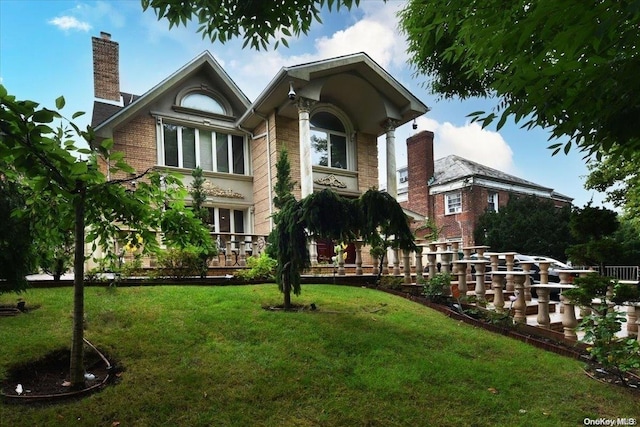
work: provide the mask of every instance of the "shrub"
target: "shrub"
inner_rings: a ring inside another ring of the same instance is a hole
[[[639,297],[638,288],[631,285],[621,284],[608,277],[591,274],[587,276],[576,278],[574,282],[575,288],[564,291],[564,296],[574,303],[592,310],[592,314],[584,317],[579,328],[585,332],[584,341],[591,344],[588,350],[592,358],[606,369],[610,370],[624,381],[625,372],[640,368],[640,345],[635,338],[622,338],[615,336],[621,329],[625,319],[624,315],[615,310],[614,305],[626,302],[637,301]],[[608,290],[612,291],[610,295],[606,295]]]
[[[398,290],[402,290],[403,279],[402,277],[392,276],[383,276],[380,280],[380,287],[384,289]]]
[[[166,277],[181,280],[190,277],[197,276],[201,273],[202,263],[200,256],[201,252],[197,248],[191,247],[187,247],[183,249],[172,248],[158,252],[158,268],[154,275],[157,277]]]
[[[447,291],[450,286],[452,277],[450,273],[436,273],[433,277],[426,280],[423,287],[423,292],[426,297],[433,302],[440,303],[444,302],[447,298]]]
[[[245,270],[241,270],[236,273],[236,277],[246,280],[257,280],[274,281],[277,261],[269,256],[266,252],[262,252],[259,257],[248,257],[246,263],[249,268]]]

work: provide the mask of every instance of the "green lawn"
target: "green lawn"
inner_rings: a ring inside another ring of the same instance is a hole
[[[418,304],[370,289],[317,285],[304,286],[302,296],[293,302],[305,304],[316,303],[319,311],[298,313],[268,312],[261,306],[280,303],[281,297],[275,285],[236,287],[145,287],[116,289],[90,288],[86,289],[86,337],[104,351],[115,356],[126,369],[119,384],[79,401],[40,407],[0,405],[0,426],[113,426],[197,426],[544,426],[583,425],[583,419],[634,417],[640,421],[640,394],[586,378],[581,363],[459,323]],[[23,295],[28,305],[38,304],[42,307],[28,314],[0,319],[0,377],[5,377],[8,366],[69,344],[71,328],[72,289],[34,289]],[[15,301],[16,295],[2,295],[0,303]]]

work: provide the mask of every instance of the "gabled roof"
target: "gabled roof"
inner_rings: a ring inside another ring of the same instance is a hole
[[[240,124],[247,128],[253,128],[275,109],[279,115],[297,119],[298,113],[296,103],[287,96],[292,86],[298,98],[306,98],[314,101],[331,103],[343,109],[354,122],[354,126],[360,131],[380,135],[386,131],[383,122],[387,119],[395,120],[398,126],[426,113],[430,109],[396,80],[365,53],[358,53],[282,68],[253,103],[250,110],[239,120]]]
[[[94,106],[94,114],[103,115],[113,113],[100,123],[97,116],[91,121],[99,123],[95,129],[97,135],[108,137],[114,128],[147,107],[166,93],[169,89],[179,85],[189,77],[203,69],[207,71],[210,78],[218,83],[222,87],[224,96],[233,104],[241,105],[243,112],[250,107],[250,101],[228,75],[209,52],[205,51],[174,73],[139,97],[133,95],[123,96],[123,106],[119,108],[115,105],[97,102]],[[131,102],[127,105],[127,98]]]

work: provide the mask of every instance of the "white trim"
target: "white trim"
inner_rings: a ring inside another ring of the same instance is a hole
[[[431,186],[428,192],[432,195],[449,192],[472,186],[476,186],[485,188],[489,190],[493,190],[532,195],[539,197],[552,198],[552,190],[544,187],[534,188],[515,183],[506,183],[483,178],[478,178],[466,177],[466,179],[461,179],[443,184]]]

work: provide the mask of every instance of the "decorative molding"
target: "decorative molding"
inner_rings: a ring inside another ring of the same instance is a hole
[[[314,181],[317,184],[330,187],[341,188],[346,188],[347,186],[344,182],[340,181],[335,175],[331,174],[322,178],[319,178]]]
[[[312,107],[318,102],[309,98],[299,97],[295,102],[297,106],[299,111],[304,111],[309,112]]]
[[[243,199],[245,198],[243,194],[235,192],[230,189],[225,190],[217,186],[210,181],[206,181],[203,185],[203,191],[208,195],[214,197],[230,198],[239,199]]]
[[[382,122],[382,126],[387,132],[391,131],[395,131],[395,130],[398,126],[400,123],[400,121],[389,118]]]

